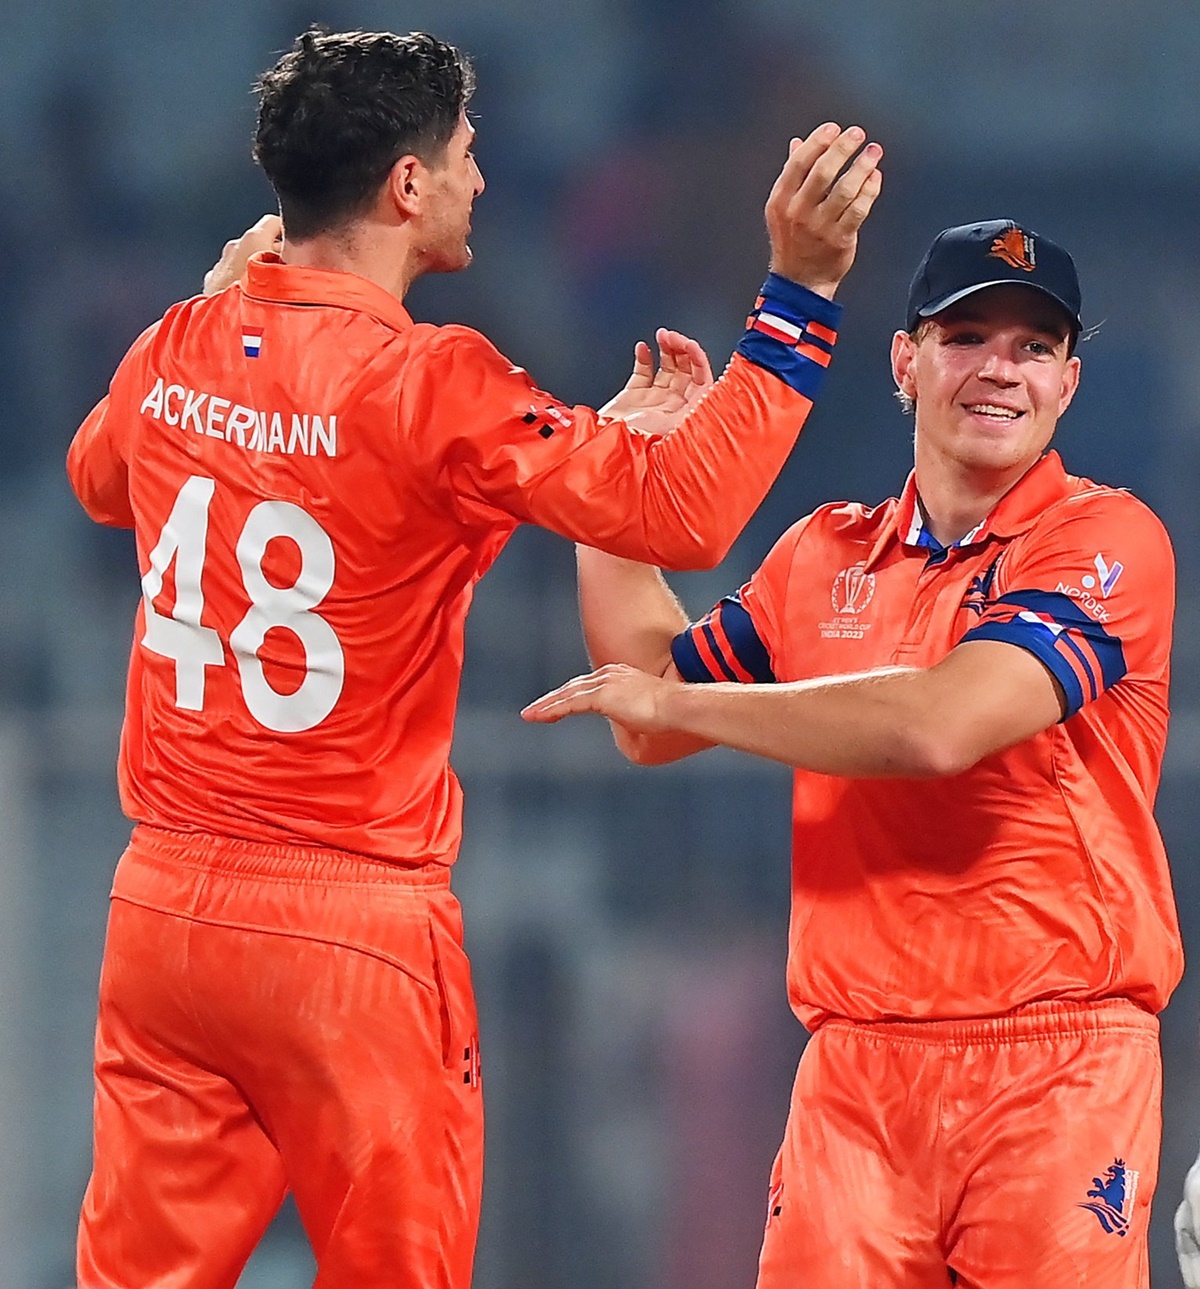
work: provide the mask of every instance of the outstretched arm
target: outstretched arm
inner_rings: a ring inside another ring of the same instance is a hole
[[[654,737],[683,734],[732,747],[810,771],[848,777],[920,777],[959,774],[987,756],[1031,737],[1060,720],[1065,710],[1062,689],[1044,665],[1026,650],[999,641],[981,640],[960,644],[940,663],[928,669],[890,668],[858,675],[776,685],[688,684],[616,663],[576,678],[523,709],[524,719],[548,723],[576,713],[595,712],[632,731]]]
[[[624,401],[600,414],[584,407],[568,407],[533,387],[527,376],[467,329],[443,327],[424,349],[423,379],[407,382],[399,405],[403,420],[426,427],[431,466],[457,513],[468,522],[497,513],[541,525],[573,540],[671,569],[712,567],[724,557],[784,465],[812,405],[836,342],[840,308],[828,299],[853,261],[859,229],[879,191],[879,147],[864,144],[864,131],[829,125],[793,142],[767,205],[773,267],[748,318],[747,329],[725,373],[705,392],[704,370],[677,395],[687,414],[662,433],[624,422]],[[481,403],[495,398],[488,432],[479,429]],[[635,384],[646,383],[648,354],[639,349]]]

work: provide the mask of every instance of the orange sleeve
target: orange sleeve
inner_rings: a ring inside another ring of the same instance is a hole
[[[107,394],[86,418],[76,433],[68,451],[66,467],[72,489],[88,515],[97,522],[120,528],[134,528],[134,520],[128,489],[128,427],[136,410],[126,402],[131,365],[157,329],[157,324],[142,335],[126,355],[114,376]]]
[[[566,405],[537,388],[523,370],[513,367],[483,336],[464,327],[441,327],[423,354],[419,376],[402,395],[402,415],[438,454],[432,465],[450,504],[463,523],[494,523],[500,517],[538,524],[569,538],[623,556],[673,569],[712,567],[724,557],[780,471],[812,406],[812,400],[770,370],[737,353],[704,401],[670,434],[646,434],[585,407]]]
[[[796,546],[813,516],[797,522],[780,538],[748,583],[720,601],[706,616],[691,624],[672,641],[672,658],[682,678],[690,682],[725,681],[745,683],[773,683],[786,673],[785,654],[786,642],[783,626],[787,588],[796,559]]]
[[[1159,679],[1168,667],[1175,595],[1174,559],[1167,533],[1157,516],[1129,493],[1097,488],[1069,499],[1055,508],[1001,559],[990,603],[963,640],[996,639],[1015,644],[1036,655],[1057,678],[1066,696],[1068,716],[1128,675],[1130,680]]]
[[[111,394],[105,396],[87,417],[77,432],[68,451],[67,470],[69,481],[83,508],[94,521],[116,527],[133,528],[134,521],[128,493],[128,469],[116,439]]]

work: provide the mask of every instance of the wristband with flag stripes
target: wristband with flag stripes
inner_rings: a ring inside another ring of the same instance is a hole
[[[810,400],[815,398],[832,354],[842,310],[841,306],[778,274],[769,273],[747,321],[747,331],[736,349],[742,356],[773,373]]]

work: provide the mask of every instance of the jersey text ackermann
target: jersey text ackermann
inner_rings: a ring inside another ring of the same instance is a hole
[[[161,375],[142,401],[139,411],[169,425],[222,440],[245,450],[272,453],[337,456],[337,415],[329,413],[319,414],[260,410],[210,392],[197,391],[175,383],[168,384]]]

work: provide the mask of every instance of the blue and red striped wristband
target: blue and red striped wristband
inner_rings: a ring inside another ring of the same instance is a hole
[[[831,357],[842,312],[841,306],[778,274],[769,273],[747,321],[747,329],[736,350],[744,357],[770,371],[810,400],[815,399]]]

